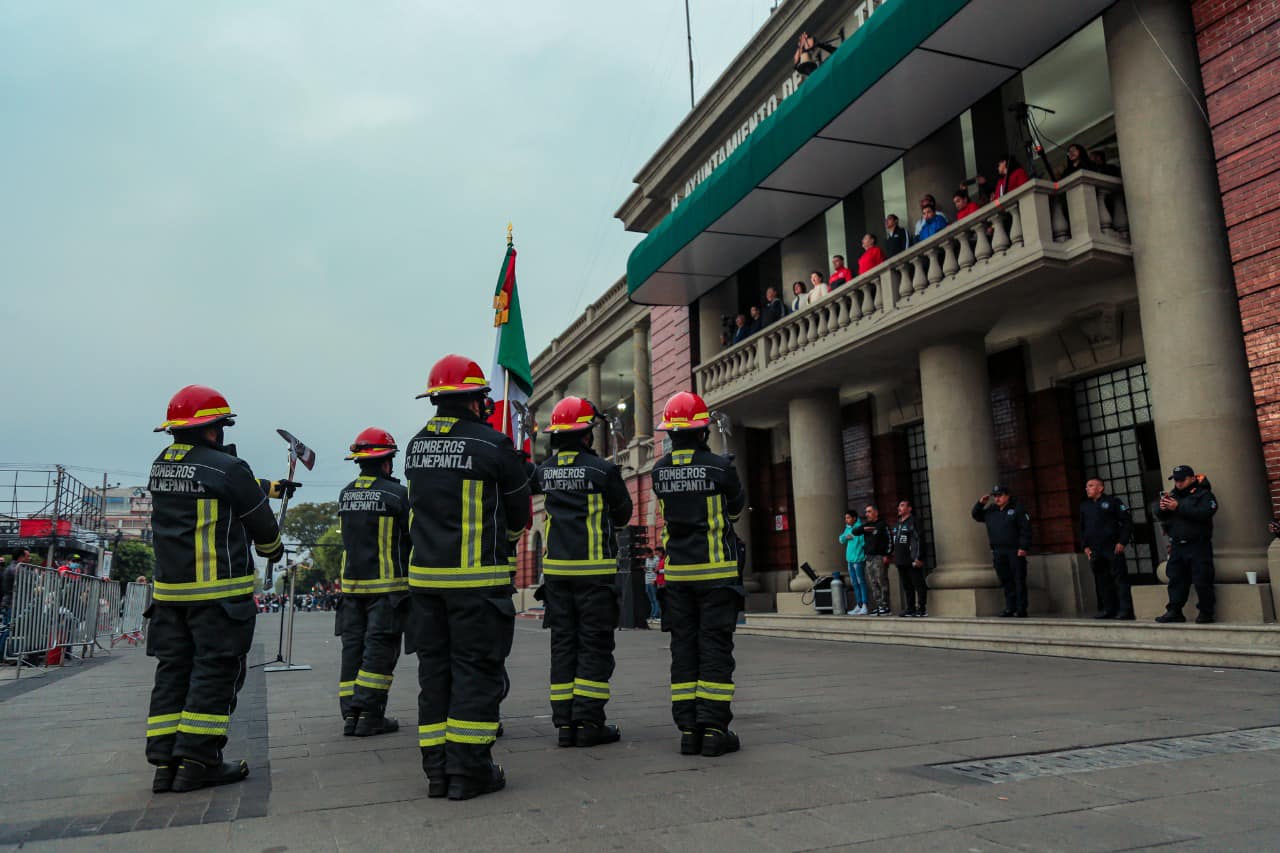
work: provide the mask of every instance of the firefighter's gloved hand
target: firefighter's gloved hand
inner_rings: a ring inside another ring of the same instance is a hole
[[[295,492],[302,484],[295,481],[285,479],[270,481],[270,487],[268,491],[269,498],[278,499],[287,496],[291,498]]]

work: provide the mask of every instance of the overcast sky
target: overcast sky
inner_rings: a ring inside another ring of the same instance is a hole
[[[515,226],[519,279],[531,357],[622,272],[636,240],[611,215],[631,191],[633,175],[689,109],[683,0],[450,3],[436,2],[54,2],[0,2],[0,115],[4,116],[0,190],[0,463],[63,463],[88,482],[140,483],[165,439],[152,433],[175,389],[194,382],[222,389],[241,419],[229,435],[260,476],[280,476],[286,451],[274,428],[287,427],[320,453],[305,499],[325,500],[354,473],[340,458],[359,428],[379,424],[404,442],[428,419],[432,406],[415,399],[435,358],[454,350],[488,365],[493,347],[491,300],[509,219]],[[765,20],[773,0],[691,0],[697,87],[703,92]]]

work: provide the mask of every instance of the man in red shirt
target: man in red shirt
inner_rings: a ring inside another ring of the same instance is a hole
[[[963,190],[957,190],[953,197],[953,201],[955,205],[956,211],[955,221],[959,221],[979,210],[979,206],[971,200],[967,192]]]
[[[851,281],[854,276],[852,272],[846,265],[843,255],[835,255],[832,259],[833,271],[828,281],[829,288],[833,290],[842,284]]]
[[[995,189],[992,195],[992,199],[998,199],[1007,193],[1016,189],[1028,181],[1028,175],[1012,156],[1007,156],[997,161],[997,170],[998,178]]]
[[[863,252],[858,261],[858,275],[864,274],[884,262],[885,258],[882,250],[876,244],[876,237],[868,232],[862,239]]]

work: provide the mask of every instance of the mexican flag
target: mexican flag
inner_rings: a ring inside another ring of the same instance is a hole
[[[496,401],[494,414],[490,422],[493,427],[511,437],[519,448],[531,453],[532,443],[524,434],[532,431],[532,423],[526,423],[528,402],[533,392],[532,372],[526,343],[516,282],[516,251],[509,237],[505,256],[497,281],[493,302],[497,332],[492,370],[490,375]]]

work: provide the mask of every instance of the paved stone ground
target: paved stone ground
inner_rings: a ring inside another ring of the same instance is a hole
[[[461,804],[427,799],[416,746],[415,661],[401,661],[389,704],[405,728],[395,735],[367,739],[341,738],[336,703],[338,647],[329,613],[299,615],[295,657],[314,671],[250,675],[234,727],[230,755],[249,755],[254,775],[247,784],[193,794],[152,796],[141,747],[152,663],[135,649],[45,680],[36,689],[0,684],[0,847],[69,850],[364,850],[393,848],[720,851],[836,849],[909,851],[1116,850],[1161,846],[1185,850],[1280,849],[1280,754],[1270,749],[1044,777],[997,785],[975,782],[935,764],[1280,724],[1280,674],[753,637],[739,637],[737,720],[745,751],[719,759],[679,756],[669,716],[666,637],[655,631],[621,632],[611,711],[626,733],[623,743],[590,750],[556,749],[546,706],[547,637],[533,621],[520,620],[510,666],[514,690],[504,707],[507,734],[495,751],[511,780],[506,791]],[[275,645],[276,617],[260,617],[258,659]]]

